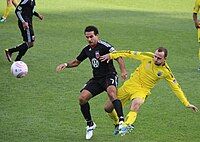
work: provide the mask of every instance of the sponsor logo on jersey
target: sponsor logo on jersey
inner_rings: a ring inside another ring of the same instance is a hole
[[[94,57],[91,61],[92,65],[94,68],[98,68],[99,66],[99,61],[95,58]]]

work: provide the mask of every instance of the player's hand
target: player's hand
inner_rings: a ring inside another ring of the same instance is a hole
[[[197,110],[199,109],[195,106],[191,104],[190,104],[186,107],[188,108],[195,112],[199,111]]]
[[[25,29],[29,29],[29,27],[28,22],[24,22],[26,21],[22,22],[23,28]]]
[[[110,55],[108,54],[104,54],[106,55],[100,56],[100,58],[99,58],[101,62],[107,61],[107,63],[111,60],[110,57]]]
[[[56,71],[58,72],[62,71],[66,68],[66,64],[64,63],[65,64],[61,64],[57,66]]]

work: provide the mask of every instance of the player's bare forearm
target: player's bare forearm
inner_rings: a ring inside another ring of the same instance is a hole
[[[70,68],[77,67],[81,62],[76,59],[69,61],[66,63],[65,62],[66,68]]]
[[[121,73],[121,76],[124,81],[127,77],[127,73],[124,61],[122,57],[118,57],[120,58],[114,59],[118,62]]]
[[[81,62],[76,59],[69,61],[65,63],[61,64],[57,66],[56,71],[59,72],[65,69],[66,68],[70,68],[77,67]]]

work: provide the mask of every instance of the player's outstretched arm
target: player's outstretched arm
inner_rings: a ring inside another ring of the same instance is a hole
[[[65,68],[70,68],[77,67],[81,62],[76,59],[75,59],[73,60],[72,60],[66,63],[63,63],[57,66],[56,69],[57,72],[63,71]]]
[[[127,78],[127,72],[124,61],[122,57],[120,57],[115,60],[118,62],[121,73],[121,78],[124,80],[128,79]]]
[[[199,111],[198,110],[198,108],[194,105],[190,104],[186,107],[188,108],[195,112]]]

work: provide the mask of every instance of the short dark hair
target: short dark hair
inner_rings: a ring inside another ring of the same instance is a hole
[[[158,50],[156,51],[160,52],[164,52],[164,57],[167,57],[168,55],[168,50],[167,49],[163,47],[160,47],[156,49]]]
[[[94,26],[87,26],[84,31],[84,34],[87,32],[95,31],[94,32],[95,35],[99,34],[98,29]]]

